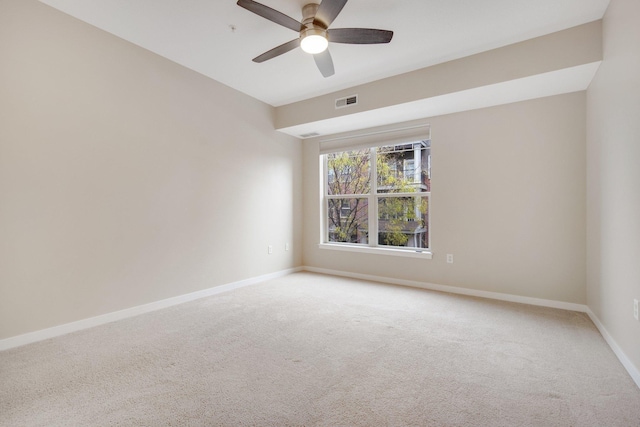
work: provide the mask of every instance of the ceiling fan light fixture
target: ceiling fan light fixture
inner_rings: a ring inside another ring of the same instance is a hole
[[[328,40],[326,35],[326,31],[321,29],[315,28],[306,28],[301,33],[301,38],[300,45],[303,51],[310,54],[317,54],[323,52],[327,49],[328,45]]]

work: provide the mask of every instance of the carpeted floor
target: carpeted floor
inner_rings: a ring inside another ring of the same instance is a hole
[[[299,273],[238,290],[0,353],[0,426],[14,426],[402,426],[640,426],[640,391],[585,314],[392,286],[307,273]]]

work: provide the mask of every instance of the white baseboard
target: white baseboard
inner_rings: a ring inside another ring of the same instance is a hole
[[[588,309],[586,305],[572,303],[559,301],[542,299],[501,293],[449,286],[416,281],[377,276],[341,271],[312,267],[304,267],[304,271],[312,272],[331,275],[378,282],[444,292],[484,298],[553,308],[581,312],[586,313]]]
[[[640,369],[633,364],[606,329],[598,317],[588,308],[587,313],[590,318],[597,328],[603,337],[630,375],[638,387],[640,389]]]
[[[236,289],[259,283],[264,281],[281,277],[304,270],[301,266],[293,269],[284,270],[218,286],[150,303],[73,322],[0,340],[0,351],[17,347],[55,337],[101,325],[123,319],[158,310],[202,298],[230,291]]]

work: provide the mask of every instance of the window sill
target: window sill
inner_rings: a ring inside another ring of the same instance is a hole
[[[374,247],[355,245],[332,243],[321,243],[317,246],[321,249],[363,253],[382,255],[388,255],[405,257],[427,259],[432,259],[432,254],[430,250],[424,248],[420,253],[416,250],[388,248]]]

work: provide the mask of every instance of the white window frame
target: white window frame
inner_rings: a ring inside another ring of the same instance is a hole
[[[318,247],[323,249],[398,256],[428,259],[432,259],[431,232],[429,232],[428,248],[401,247],[391,246],[380,246],[378,242],[379,233],[378,224],[378,199],[389,197],[426,197],[429,208],[431,212],[431,192],[389,193],[378,193],[377,166],[377,148],[381,146],[400,145],[400,143],[393,141],[386,144],[378,144],[366,148],[370,149],[370,192],[365,194],[328,195],[328,165],[326,152],[320,155],[321,162],[320,166],[322,183],[321,188],[321,231],[321,242]],[[353,198],[362,198],[368,200],[368,244],[357,243],[329,242],[328,210],[328,199],[351,199]],[[431,215],[428,215],[427,229],[431,231],[430,224]],[[346,147],[343,151],[349,151],[354,148]],[[416,142],[412,140],[405,143]],[[357,147],[361,149],[365,147]]]

